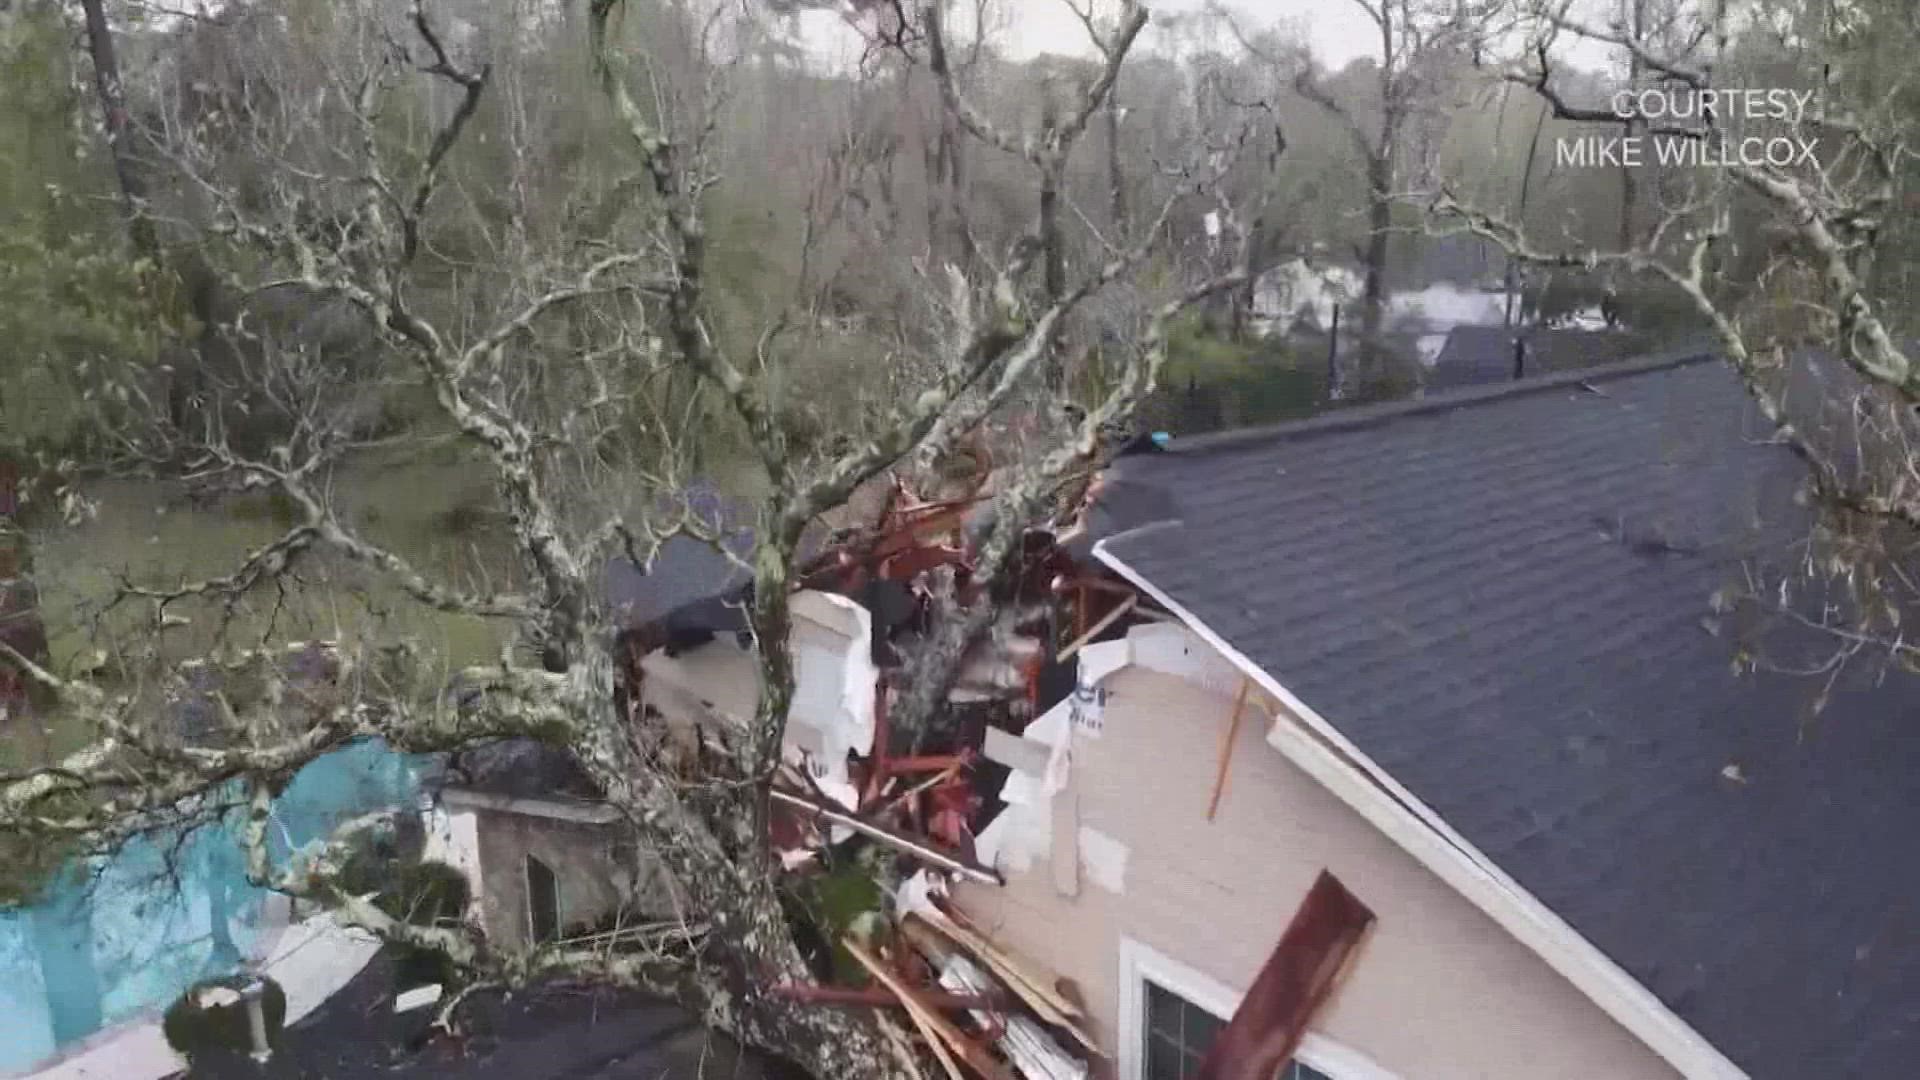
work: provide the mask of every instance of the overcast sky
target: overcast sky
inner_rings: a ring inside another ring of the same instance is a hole
[[[1249,30],[1282,24],[1304,33],[1318,60],[1335,69],[1361,56],[1378,56],[1378,30],[1351,0],[1230,0],[1229,5],[1240,13],[1241,25]],[[1015,58],[1026,59],[1046,52],[1083,54],[1089,51],[1086,32],[1064,0],[998,0],[1004,25],[995,32],[993,40]],[[813,48],[843,61],[859,54],[858,39],[835,14],[816,12],[804,17],[804,35]],[[1203,11],[1207,0],[1147,0],[1156,16]],[[1606,50],[1588,46],[1571,51],[1557,50],[1567,60],[1586,66],[1600,66],[1607,62]],[[1093,0],[1099,13],[1118,9],[1118,0]]]

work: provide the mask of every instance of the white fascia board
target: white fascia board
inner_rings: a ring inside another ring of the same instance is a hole
[[[441,799],[448,807],[470,807],[587,824],[607,824],[621,817],[618,811],[605,803],[583,800],[563,800],[503,795],[470,789],[449,787],[442,790]]]
[[[1316,712],[1171,597],[1109,550],[1104,539],[1094,545],[1094,555],[1177,617],[1292,713],[1276,719],[1269,731],[1268,742],[1519,940],[1689,1080],[1745,1080],[1748,1075],[1624,969],[1510,877]]]

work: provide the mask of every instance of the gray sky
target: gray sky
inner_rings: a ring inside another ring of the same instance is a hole
[[[1242,25],[1249,29],[1284,24],[1304,33],[1317,58],[1335,69],[1360,56],[1378,54],[1378,31],[1351,0],[1229,0],[1229,5],[1240,13]],[[993,39],[1013,56],[1024,59],[1046,52],[1083,54],[1089,52],[1085,30],[1064,0],[998,0],[1003,22]],[[858,54],[858,41],[837,15],[817,11],[804,17],[804,36],[812,48],[842,60]],[[1154,15],[1198,12],[1205,7],[1205,0],[1147,0]],[[1565,59],[1586,66],[1599,66],[1607,61],[1606,50],[1588,45],[1574,50],[1556,49]],[[1118,0],[1094,0],[1096,13],[1117,10]]]

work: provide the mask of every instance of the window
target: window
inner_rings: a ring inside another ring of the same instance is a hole
[[[1223,1021],[1154,982],[1148,980],[1145,984],[1146,1015],[1144,1056],[1146,1080],[1186,1080],[1197,1075],[1202,1060],[1213,1039],[1224,1026]]]
[[[1118,1080],[1185,1080],[1196,1075],[1204,1055],[1242,999],[1240,993],[1138,941],[1122,937],[1120,952],[1120,993],[1117,1048]],[[1280,1070],[1274,1080],[1401,1080],[1354,1050],[1310,1030],[1303,1038],[1295,1059]]]
[[[1204,1010],[1148,978],[1143,984],[1146,1011],[1143,1048],[1144,1080],[1190,1080],[1198,1075],[1200,1065],[1212,1041],[1224,1027],[1224,1020]],[[1296,1060],[1282,1067],[1274,1080],[1333,1080],[1328,1075]]]
[[[555,941],[560,935],[560,918],[561,906],[558,880],[553,870],[535,856],[527,855],[525,869],[531,938],[534,945]]]

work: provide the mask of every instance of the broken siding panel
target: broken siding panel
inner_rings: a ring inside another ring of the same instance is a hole
[[[1264,743],[1264,723],[1244,723],[1233,748],[1232,792],[1211,824],[1205,816],[1231,696],[1134,668],[1113,675],[1103,738],[1074,740],[1072,769],[1081,825],[1112,837],[1129,847],[1123,893],[1112,893],[1085,879],[1075,898],[1058,897],[1044,857],[996,889],[962,884],[955,889],[962,906],[997,940],[1071,977],[1085,997],[1095,1032],[1112,1053],[1117,1035],[1121,937],[1132,937],[1238,990],[1250,986],[1277,931],[1274,898],[1303,896],[1322,869],[1331,869],[1380,916],[1359,961],[1314,1028],[1409,1080],[1672,1080],[1673,1071],[1551,969],[1355,813]]]

